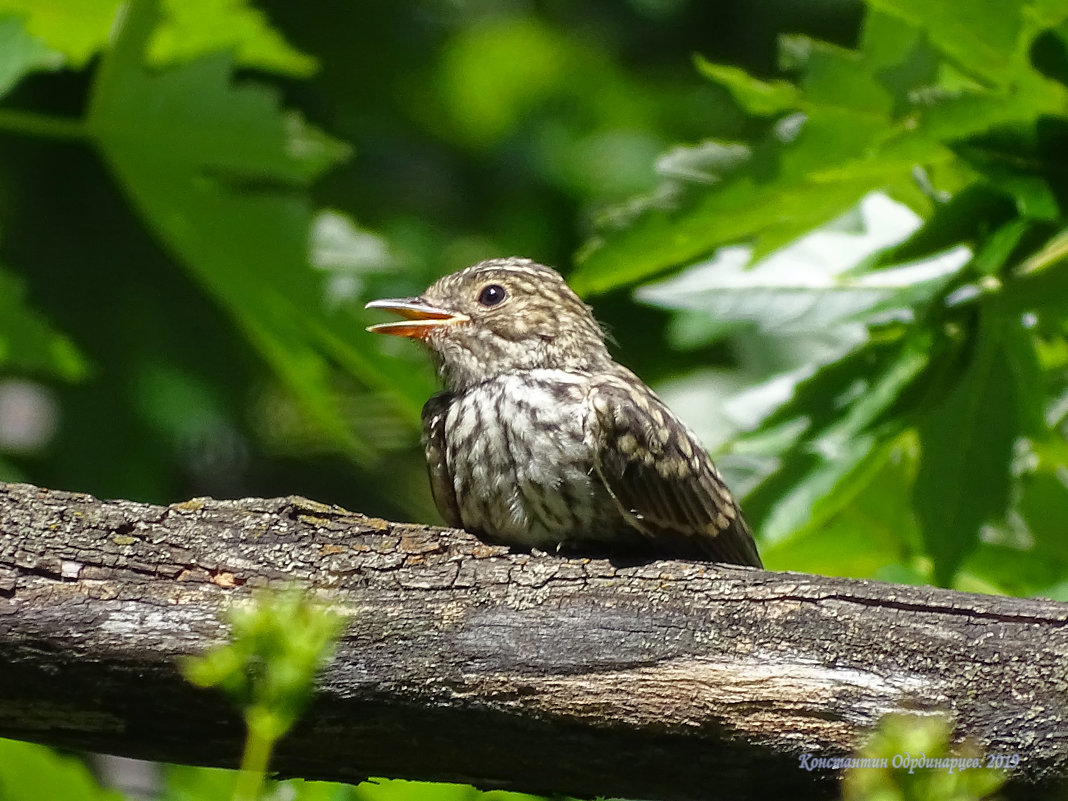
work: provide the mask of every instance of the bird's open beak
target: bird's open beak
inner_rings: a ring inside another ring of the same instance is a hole
[[[432,306],[426,303],[421,298],[378,299],[366,304],[366,309],[384,309],[395,313],[404,318],[402,321],[378,324],[368,327],[367,331],[374,333],[388,334],[424,340],[432,331],[445,326],[468,322],[470,318],[465,315]]]

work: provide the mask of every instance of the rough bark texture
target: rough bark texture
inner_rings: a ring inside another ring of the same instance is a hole
[[[228,501],[198,499],[166,508],[0,483],[0,735],[165,761],[233,766],[241,747],[242,727],[221,697],[185,684],[176,668],[177,656],[201,652],[226,637],[221,610],[256,586],[306,581],[351,618],[337,657],[321,679],[318,698],[295,732],[282,744],[274,764],[283,774],[348,781],[376,775],[455,781],[532,791],[670,799],[816,798],[835,794],[834,773],[799,770],[799,754],[846,755],[882,715],[893,710],[946,711],[988,752],[1017,753],[1024,760],[1014,779],[1023,787],[1051,781],[1068,768],[1068,605],[706,564],[667,562],[623,566],[604,561],[518,553],[482,544],[462,532],[391,523],[298,498]]]

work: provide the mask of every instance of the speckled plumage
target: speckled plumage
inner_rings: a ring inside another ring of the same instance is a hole
[[[595,317],[555,271],[523,258],[489,260],[440,279],[419,298],[373,302],[370,306],[392,309],[412,321],[374,326],[373,330],[421,339],[431,350],[444,390],[427,402],[423,412],[424,441],[434,500],[447,522],[489,540],[524,547],[708,559],[760,566],[759,556],[740,510],[696,436],[634,374],[611,359]]]

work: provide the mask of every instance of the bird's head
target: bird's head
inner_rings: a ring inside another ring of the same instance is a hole
[[[397,335],[420,340],[429,347],[445,387],[453,392],[508,372],[542,368],[573,370],[596,370],[610,359],[604,344],[604,334],[589,309],[554,270],[526,259],[503,258],[487,260],[438,280],[419,297],[371,301],[366,308],[384,309],[400,315],[404,320],[371,326],[370,332]]]

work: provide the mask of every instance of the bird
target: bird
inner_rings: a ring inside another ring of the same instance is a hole
[[[368,332],[411,338],[427,346],[443,389],[428,400],[422,410],[423,443],[434,503],[449,526],[463,529],[488,542],[529,550],[652,559],[677,558],[763,567],[752,534],[739,506],[699,439],[639,377],[611,357],[603,330],[590,309],[555,270],[523,257],[492,258],[438,279],[421,296],[372,300],[365,308],[390,311],[403,319],[369,326]]]

